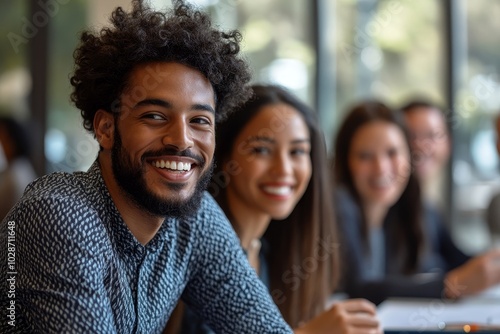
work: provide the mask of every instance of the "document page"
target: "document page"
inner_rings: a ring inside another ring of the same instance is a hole
[[[468,324],[475,326],[500,326],[500,299],[491,298],[477,298],[457,301],[453,301],[437,299],[433,300],[425,299],[390,299],[380,304],[378,308],[378,315],[384,329],[387,330],[396,330],[403,329],[415,331],[428,331],[445,329]]]

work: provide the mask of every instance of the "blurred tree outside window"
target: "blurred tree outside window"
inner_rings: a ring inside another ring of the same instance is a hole
[[[313,106],[316,57],[313,42],[313,27],[312,2],[300,0],[277,0],[273,1],[263,0],[192,0],[194,4],[204,6],[210,13],[215,23],[226,30],[236,29],[240,30],[243,36],[242,49],[244,57],[248,60],[252,71],[253,82],[260,83],[272,83],[285,86],[296,94],[309,105]]]
[[[27,100],[31,87],[31,81],[29,71],[27,67],[27,55],[29,39],[34,32],[27,27],[27,22],[29,22],[27,11],[27,3],[24,1],[4,1],[0,3],[0,35],[2,39],[0,46],[0,111],[1,115],[5,115],[12,116],[22,121],[26,120],[29,116],[28,104]]]
[[[493,194],[500,191],[499,161],[495,146],[494,118],[500,113],[500,50],[498,46],[497,36],[500,31],[500,1],[480,0],[473,1],[459,0],[455,2],[458,7],[459,20],[463,28],[462,45],[457,56],[461,61],[458,65],[458,86],[453,108],[456,114],[454,130],[453,190],[455,194],[453,201],[455,229],[462,232],[457,234],[463,243],[469,245],[471,251],[478,251],[487,247],[489,240],[489,232],[484,224],[485,210]],[[471,239],[477,240],[471,243]]]

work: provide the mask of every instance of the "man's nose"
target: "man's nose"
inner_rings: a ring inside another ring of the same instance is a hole
[[[188,124],[186,120],[182,119],[174,119],[166,126],[162,141],[165,146],[169,146],[175,148],[179,151],[182,151],[192,147],[194,143],[193,144],[192,134]]]

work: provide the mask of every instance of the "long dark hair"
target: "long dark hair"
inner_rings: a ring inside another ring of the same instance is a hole
[[[338,261],[336,231],[332,207],[331,188],[329,190],[326,148],[323,135],[319,128],[314,112],[297,98],[282,87],[272,85],[268,86],[254,85],[252,97],[228,117],[217,129],[215,159],[217,166],[209,189],[231,220],[231,213],[227,206],[225,189],[230,175],[224,173],[222,163],[232,154],[234,140],[252,118],[266,106],[283,103],[291,106],[301,114],[307,125],[310,133],[311,149],[312,176],[304,194],[288,217],[283,220],[271,222],[264,237],[270,247],[268,261],[270,280],[270,291],[284,318],[294,328],[302,321],[308,321],[324,309],[326,299],[336,286],[338,278]]]
[[[379,101],[365,101],[354,106],[349,112],[341,125],[336,138],[333,168],[335,181],[347,189],[357,203],[362,214],[362,234],[367,250],[368,238],[368,229],[366,215],[361,204],[360,196],[355,186],[348,162],[351,145],[354,136],[361,127],[376,121],[383,121],[397,126],[404,134],[409,153],[410,149],[408,132],[401,114],[394,111]],[[390,208],[386,218],[405,223],[396,223],[396,245],[402,257],[401,261],[404,273],[411,273],[415,271],[418,265],[419,255],[423,248],[424,242],[424,236],[422,224],[422,217],[423,213],[420,186],[413,172],[413,159],[409,162],[412,168],[407,185],[398,201]]]

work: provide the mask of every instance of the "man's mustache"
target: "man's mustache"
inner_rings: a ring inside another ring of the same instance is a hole
[[[180,151],[170,148],[165,148],[160,150],[154,151],[148,151],[143,154],[141,158],[143,162],[146,158],[157,157],[166,155],[177,156],[188,157],[193,159],[197,162],[195,163],[202,168],[206,165],[206,161],[202,156],[194,154],[190,149],[185,149],[187,150]]]

